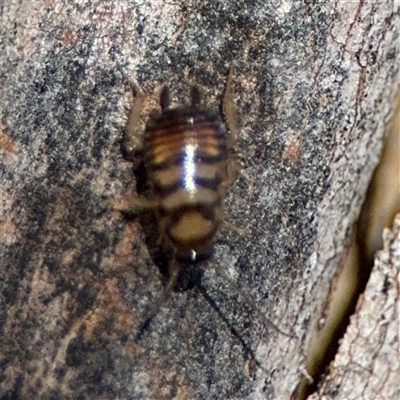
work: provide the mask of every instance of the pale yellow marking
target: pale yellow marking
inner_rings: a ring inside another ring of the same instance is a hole
[[[200,178],[212,179],[216,178],[218,174],[222,171],[222,165],[221,163],[215,164],[207,164],[199,162],[197,166],[197,177]]]
[[[213,227],[213,222],[204,218],[202,214],[195,211],[184,213],[177,223],[171,228],[170,232],[171,236],[175,239],[179,241],[189,241],[193,240],[200,239],[206,236],[212,231]]]
[[[164,144],[166,145],[158,146],[153,148],[153,162],[156,164],[162,164],[174,155],[180,152],[183,146],[178,146],[175,144]],[[204,144],[198,141],[199,148],[201,152],[209,156],[216,156],[220,155],[221,151],[218,145],[215,146],[208,143]]]
[[[177,165],[165,169],[153,171],[153,178],[156,183],[162,186],[168,186],[176,182],[181,180],[183,171],[181,165]]]
[[[200,188],[196,193],[194,197],[191,197],[187,191],[182,188],[177,190],[162,200],[162,206],[166,209],[171,209],[176,208],[187,205],[194,205],[200,203],[209,203],[217,201],[218,195],[215,191],[208,189],[204,188]]]
[[[157,164],[161,164],[174,154],[180,152],[182,148],[188,144],[198,147],[201,152],[211,156],[218,156],[220,153],[220,140],[216,136],[216,132],[211,129],[201,129],[201,125],[198,129],[189,129],[170,135],[167,130],[163,130],[159,131],[151,137],[151,145],[153,156],[153,161]],[[160,133],[165,131],[165,133],[161,135]]]
[[[113,205],[113,211],[133,213],[159,208],[159,204],[158,200],[152,200],[140,197],[136,195],[132,194],[131,195],[127,195],[116,200]],[[104,202],[104,206],[107,207],[108,201]]]
[[[162,170],[157,170],[153,172],[153,179],[157,184],[165,187],[170,185],[181,180],[184,172],[181,165],[176,165]],[[218,174],[222,173],[222,167],[221,163],[212,165],[201,163],[197,163],[196,177],[200,178],[211,179],[216,178]]]
[[[218,148],[218,143],[219,142],[215,141],[216,145],[214,145],[210,143],[204,144],[200,143],[201,148],[204,153],[210,156],[217,156],[219,155],[221,151],[219,147]]]
[[[150,134],[151,139],[156,145],[161,144],[164,142],[178,141],[185,140],[191,138],[197,140],[206,139],[217,140],[216,135],[217,133],[215,129],[208,128],[204,128],[196,125],[194,130],[192,127],[185,129],[181,129],[180,131],[171,133],[172,128],[166,128],[162,129],[160,128]]]
[[[165,146],[159,146],[153,149],[153,162],[156,164],[161,164],[165,162],[165,161],[173,156],[176,151],[172,146],[168,145],[163,145]]]

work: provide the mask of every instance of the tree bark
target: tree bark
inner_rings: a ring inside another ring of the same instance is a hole
[[[321,313],[333,274],[350,243],[352,225],[357,217],[379,155],[386,126],[392,113],[399,84],[400,4],[394,0],[383,2],[359,1],[281,2],[195,1],[191,3],[150,1],[7,1],[2,8],[2,128],[0,138],[1,185],[0,300],[0,398],[127,399],[289,399],[303,375],[309,336]],[[246,230],[242,235],[235,232],[220,232],[211,264],[191,274],[187,290],[174,290],[139,342],[135,338],[148,310],[163,290],[166,261],[151,240],[151,227],[144,219],[129,221],[111,209],[115,199],[137,189],[131,163],[123,158],[121,144],[132,99],[129,81],[133,80],[150,96],[160,84],[168,83],[175,102],[187,103],[192,83],[201,87],[207,107],[218,111],[230,65],[234,65],[234,97],[241,126],[239,146],[245,162],[226,200],[226,220]],[[259,317],[227,283],[213,272],[212,265],[218,265],[280,329],[292,335],[287,337],[264,325]],[[351,374],[378,394],[382,381],[371,379],[382,366],[374,364],[369,371],[354,367]],[[376,312],[372,324],[390,337],[396,327]],[[394,341],[381,340],[385,354],[398,351]],[[384,302],[398,295],[393,284],[378,300]],[[373,277],[382,285],[384,263],[382,258]],[[376,356],[370,363],[386,363],[381,370],[391,371],[390,360]],[[341,360],[337,359],[333,377],[342,380]],[[399,227],[385,241],[391,253]],[[326,383],[322,390],[330,391],[330,399],[343,399]],[[349,343],[362,339],[348,330]],[[361,324],[359,315],[351,323]],[[353,352],[341,349],[347,357]]]
[[[334,361],[330,367],[330,371],[319,391],[311,396],[311,400],[324,399],[378,399],[387,400],[400,398],[399,377],[400,372],[398,343],[399,321],[399,296],[400,260],[400,215],[397,216],[392,230],[387,229],[384,234],[384,249],[378,253],[373,270],[365,292],[360,299],[357,309],[346,332]]]

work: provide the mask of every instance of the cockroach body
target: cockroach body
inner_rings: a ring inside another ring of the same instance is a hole
[[[162,115],[147,127],[144,137],[143,151],[145,164],[154,195],[159,205],[155,208],[160,234],[172,249],[177,260],[181,262],[196,262],[206,259],[211,255],[215,236],[222,221],[224,197],[232,179],[227,173],[228,149],[227,137],[217,117],[205,110],[200,110],[193,100],[190,108],[163,109]],[[192,99],[197,99],[196,89],[192,89]],[[165,86],[161,98],[167,97]]]
[[[209,258],[212,252],[215,237],[223,220],[223,204],[227,190],[235,179],[236,161],[237,157],[234,148],[237,138],[237,130],[230,92],[231,77],[229,76],[224,101],[225,114],[230,128],[229,135],[218,117],[200,106],[200,95],[198,89],[193,86],[191,94],[191,104],[187,107],[169,108],[169,91],[167,85],[162,89],[160,97],[161,115],[149,121],[143,136],[142,154],[153,197],[146,199],[130,196],[126,201],[126,206],[116,208],[122,211],[128,209],[138,211],[145,209],[153,209],[157,218],[160,236],[173,251],[175,260],[182,263],[194,263]],[[132,132],[140,115],[143,100],[139,99],[132,108],[128,132]]]
[[[177,281],[180,271],[188,265],[210,258],[215,238],[223,222],[223,205],[227,191],[235,180],[238,161],[238,154],[236,147],[238,133],[235,111],[231,96],[232,68],[228,77],[224,96],[223,105],[228,131],[217,116],[200,105],[200,93],[196,87],[191,88],[191,106],[170,108],[169,91],[165,85],[160,94],[161,114],[148,122],[142,141],[141,151],[151,189],[152,197],[145,199],[134,195],[126,197],[116,204],[113,209],[124,212],[134,212],[150,210],[155,212],[160,237],[172,251],[173,257],[169,265],[169,278],[162,294],[147,314],[146,319],[139,331],[138,339],[162,305]],[[136,86],[136,98],[129,117],[126,150],[129,154],[138,151],[131,143],[135,143],[136,128],[143,106],[145,97]],[[270,326],[282,334],[287,335],[267,319],[245,292],[232,282],[220,267],[214,266],[215,272],[225,280],[241,297],[247,304],[258,312],[266,326]]]
[[[203,261],[211,256],[215,237],[223,221],[223,204],[227,190],[233,182],[236,174],[237,156],[235,149],[237,138],[237,131],[235,113],[231,97],[231,72],[228,77],[224,100],[224,110],[229,129],[229,134],[217,115],[200,106],[200,93],[196,87],[191,88],[191,106],[170,108],[169,91],[167,85],[162,89],[160,97],[161,114],[148,123],[143,137],[141,151],[153,197],[146,199],[134,195],[125,198],[116,205],[115,210],[135,212],[145,210],[154,210],[156,217],[160,236],[173,253],[169,269],[170,276],[163,294],[149,314],[148,321],[155,315],[169,292],[174,287],[181,269],[186,265]],[[144,95],[136,88],[136,98],[128,119],[127,152],[134,152],[138,150],[128,145],[132,142],[137,142],[134,137],[137,124],[144,104]]]

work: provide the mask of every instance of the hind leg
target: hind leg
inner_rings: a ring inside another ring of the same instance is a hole
[[[144,103],[146,99],[146,95],[142,92],[137,84],[130,80],[130,83],[132,90],[135,94],[133,103],[129,113],[126,131],[126,135],[124,139],[124,150],[130,158],[134,153],[140,149],[142,144],[142,132],[140,132],[140,118],[142,111],[144,107]]]
[[[239,131],[238,126],[236,109],[232,97],[232,86],[233,66],[231,66],[227,80],[223,102],[223,107],[227,124],[229,129],[228,146],[229,150],[235,150],[237,144]]]
[[[233,66],[231,66],[227,80],[223,102],[223,107],[227,125],[228,127],[228,152],[229,152],[227,161],[226,174],[225,178],[222,183],[222,187],[226,190],[231,186],[236,178],[236,175],[241,163],[241,156],[237,148],[237,145],[239,132],[236,109],[232,97],[232,86]]]
[[[161,308],[165,303],[167,299],[174,287],[177,281],[181,270],[181,266],[173,259],[169,267],[169,278],[165,286],[161,295],[155,301],[147,312],[145,319],[139,328],[138,332],[136,336],[136,340],[138,343],[141,339],[144,333],[148,328],[153,318],[157,315]]]

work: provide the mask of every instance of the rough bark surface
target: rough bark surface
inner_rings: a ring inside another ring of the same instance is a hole
[[[384,234],[384,249],[378,253],[370,279],[365,292],[360,299],[357,310],[352,319],[336,357],[330,368],[330,372],[319,391],[312,396],[310,400],[330,400],[334,399],[361,400],[371,399],[388,400],[400,398],[399,378],[400,374],[399,347],[399,325],[400,305],[399,301],[400,273],[400,215],[398,215],[392,230],[387,229]]]
[[[5,399],[112,399],[288,399],[302,375],[309,330],[319,318],[331,278],[350,237],[373,170],[378,161],[382,140],[399,84],[399,1],[300,1],[141,1],[7,1],[2,5],[1,46],[2,129],[0,136],[1,209],[0,278],[0,398]],[[132,97],[128,81],[133,78],[150,95],[158,84],[169,83],[175,100],[186,101],[189,85],[195,83],[204,91],[207,105],[218,111],[229,65],[235,63],[234,94],[241,126],[239,144],[245,163],[226,200],[226,220],[246,229],[246,233],[220,232],[212,262],[223,267],[227,273],[280,328],[296,337],[291,339],[263,326],[255,314],[210,268],[192,276],[193,289],[173,292],[139,343],[134,340],[148,308],[163,291],[162,261],[138,221],[128,221],[107,207],[116,198],[136,189],[131,164],[123,158],[120,146]]]

